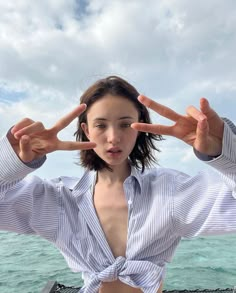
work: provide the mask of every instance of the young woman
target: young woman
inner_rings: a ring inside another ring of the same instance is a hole
[[[42,123],[27,118],[17,123],[0,142],[0,229],[28,234],[37,234],[54,243],[62,253],[73,271],[82,272],[85,284],[79,292],[120,293],[150,293],[161,292],[166,263],[171,261],[175,250],[182,237],[192,237],[202,235],[222,234],[236,231],[236,127],[227,119],[222,120],[213,110],[206,99],[200,99],[200,110],[190,106],[184,116],[139,94],[135,88],[123,79],[115,76],[111,76],[95,82],[81,97],[81,105],[59,120],[51,129],[45,129]],[[162,134],[174,136],[192,146],[197,156],[218,171],[204,172],[192,177],[177,171],[163,168],[150,168],[151,163],[155,161],[157,148],[154,142],[162,139]],[[53,180],[44,180],[28,174],[44,164],[47,154],[59,150],[80,150],[81,165],[86,169],[81,179],[63,177]],[[76,142],[62,142],[57,137],[57,133],[79,116]],[[174,126],[155,125],[151,124],[146,106],[174,122]]]

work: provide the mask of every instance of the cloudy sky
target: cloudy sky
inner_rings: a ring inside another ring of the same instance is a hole
[[[200,0],[196,1],[182,0],[116,0],[112,1],[104,0],[31,0],[6,1],[0,0],[0,136],[4,135],[11,126],[24,117],[42,121],[49,128],[58,118],[74,108],[78,103],[81,93],[92,83],[98,79],[108,75],[118,75],[128,80],[141,92],[159,102],[171,107],[179,112],[184,113],[187,106],[191,104],[197,106],[200,97],[204,96],[208,98],[213,108],[221,114],[236,122],[236,58],[236,0]],[[162,151],[159,155],[159,162],[161,166],[174,168],[191,173],[206,167],[194,158],[191,148],[167,136],[166,141],[161,144]],[[77,156],[76,152],[59,152],[48,155],[47,163],[36,173],[44,177],[54,177],[64,175],[80,176],[82,169],[74,164]],[[74,140],[73,134],[75,130],[75,123],[73,123],[61,133],[60,138]],[[170,123],[159,117],[152,112],[153,120],[160,123]]]

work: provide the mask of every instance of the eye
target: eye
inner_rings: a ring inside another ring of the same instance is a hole
[[[98,124],[94,126],[97,128],[101,128],[101,129],[106,127],[106,125],[102,124]]]
[[[132,123],[122,123],[121,126],[123,128],[129,128],[131,124]]]

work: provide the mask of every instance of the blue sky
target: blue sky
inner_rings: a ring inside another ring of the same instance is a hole
[[[42,121],[49,127],[61,116],[65,114],[76,106],[83,91],[98,78],[113,74],[119,75],[131,82],[141,92],[183,114],[187,106],[191,104],[198,105],[199,98],[203,96],[208,98],[213,108],[223,116],[227,116],[236,122],[235,110],[236,106],[236,60],[235,56],[236,44],[236,4],[234,0],[211,0],[207,1],[171,0],[126,1],[122,0],[111,1],[105,0],[78,1],[74,0],[49,0],[35,1],[25,0],[15,1],[11,0],[0,3],[0,117],[0,136],[4,135],[13,124],[24,117]],[[162,153],[158,154],[160,165],[181,170],[193,174],[206,166],[202,163],[197,161],[190,147],[168,137],[161,145]],[[55,177],[61,175],[81,176],[82,169],[75,165],[76,152],[60,152],[49,155],[46,164],[35,173],[44,177]],[[61,133],[61,139],[74,139],[75,122]],[[170,123],[159,117],[152,112],[153,121],[160,123]]]

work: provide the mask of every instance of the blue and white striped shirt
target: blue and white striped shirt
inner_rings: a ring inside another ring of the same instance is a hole
[[[101,282],[108,282],[118,279],[131,286],[140,288],[146,293],[155,293],[164,277],[166,263],[171,261],[175,250],[182,237],[191,237],[203,235],[212,235],[236,232],[236,127],[228,121],[225,125],[222,155],[207,162],[219,172],[211,171],[202,172],[193,177],[171,169],[159,168],[147,170],[143,173],[132,167],[131,174],[124,182],[124,190],[128,205],[128,229],[126,255],[115,258],[112,253],[99,222],[93,203],[92,187],[95,181],[96,172],[86,172],[81,179],[62,177],[52,180],[43,180],[35,176],[27,174],[33,171],[35,166],[39,167],[42,162],[32,162],[30,167],[25,164],[18,158],[5,136],[0,142],[0,229],[19,233],[39,235],[55,244],[64,256],[70,268],[76,272],[82,272],[85,276],[85,284],[81,292],[88,293],[98,292]]]

